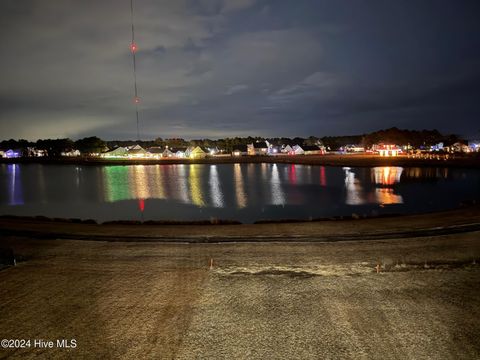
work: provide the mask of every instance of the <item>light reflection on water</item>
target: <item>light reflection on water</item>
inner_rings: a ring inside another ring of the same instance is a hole
[[[200,207],[210,206],[218,208],[226,207],[220,176],[216,165],[212,165],[208,169],[201,165],[172,165],[171,167],[135,165],[133,166],[108,166],[103,168],[103,175],[106,191],[105,201],[112,202],[133,199],[158,199],[177,200],[186,204],[190,203]],[[262,164],[260,170],[261,181],[270,190],[270,197],[267,203],[275,205],[284,205],[288,203],[283,186],[308,183],[312,176],[312,167],[303,168],[299,165],[289,165],[287,169],[287,177],[281,177],[277,164],[270,165]],[[399,204],[403,202],[401,195],[396,195],[391,188],[376,188],[372,196],[367,196],[366,190],[362,186],[362,182],[351,168],[343,167],[346,193],[345,203],[349,205],[359,205],[367,203],[392,204]],[[390,186],[400,182],[403,169],[399,167],[376,167],[371,169],[372,182],[379,185]],[[249,197],[244,186],[241,164],[234,164],[233,181],[237,208],[246,208]],[[11,180],[10,193],[10,204],[18,203],[21,195],[21,188],[16,186],[17,176],[15,170],[19,165],[10,165],[9,172]],[[320,167],[320,186],[326,187],[325,167]],[[298,195],[296,190],[290,193],[292,202],[298,203]],[[208,190],[204,186],[204,172],[208,172]],[[249,173],[251,177],[255,176],[253,167],[249,167]],[[171,182],[173,176],[173,186],[165,187],[165,182]],[[77,178],[77,188],[79,183]]]
[[[8,205],[21,205],[24,203],[23,198],[22,183],[20,177],[20,169],[19,165],[15,164],[7,164],[7,171],[10,182],[9,183],[9,200]]]
[[[211,200],[212,205],[217,208],[220,208],[224,207],[223,193],[220,187],[220,183],[218,175],[217,166],[213,164],[210,168],[210,176],[209,180]]]
[[[351,169],[350,167],[344,167],[343,169],[345,172],[345,178],[346,198],[345,202],[349,205],[358,205],[366,203],[364,192],[359,180],[355,177],[355,173]]]
[[[322,187],[326,187],[327,186],[326,177],[326,173],[325,166],[320,166],[320,184]]]
[[[362,168],[311,166],[289,164],[167,165],[99,166],[70,166],[1,164],[0,169],[0,214],[39,215],[66,217],[91,217],[102,220],[117,218],[138,218],[139,208],[146,219],[187,219],[217,217],[252,221],[261,217],[274,218],[285,218],[342,215],[358,211],[386,211],[394,206],[395,212],[414,211],[421,205],[428,210],[480,197],[480,171],[460,169],[384,167]]]
[[[391,167],[385,166],[387,167],[374,167],[372,170],[373,177],[376,184],[387,185],[392,185],[400,182],[401,176],[403,171],[403,167]]]
[[[247,205],[247,196],[246,196],[244,187],[242,171],[241,166],[240,164],[234,164],[234,178],[236,201],[237,208],[245,208]]]
[[[284,193],[282,189],[281,182],[278,170],[277,164],[273,164],[271,172],[271,179],[270,183],[271,193],[271,204],[276,205],[284,205],[286,201],[285,202],[285,197]]]
[[[403,199],[401,195],[399,195],[395,194],[393,189],[389,188],[376,188],[375,191],[376,202],[383,205],[394,204],[399,204],[403,203]]]
[[[202,207],[206,206],[203,195],[201,185],[201,173],[203,170],[203,166],[194,164],[190,166],[189,179],[190,190],[192,202],[195,205]]]

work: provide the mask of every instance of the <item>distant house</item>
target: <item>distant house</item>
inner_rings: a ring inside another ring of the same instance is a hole
[[[127,156],[130,158],[143,158],[147,156],[147,151],[139,145],[138,144],[127,148]]]
[[[321,155],[325,153],[325,149],[322,147],[314,145],[313,146],[309,146],[303,145],[302,148],[303,150],[305,155]]]
[[[380,156],[387,157],[394,157],[399,155],[402,151],[398,146],[389,144],[378,144],[380,145],[375,146],[375,151],[379,153]]]
[[[33,148],[29,148],[29,152],[30,156],[37,157],[42,157],[47,156],[47,151],[42,149]]]
[[[247,145],[238,145],[234,147],[232,153],[233,156],[244,156],[248,155],[248,149]]]
[[[122,158],[127,156],[127,149],[124,147],[118,147],[111,150],[105,152],[100,155],[101,157],[108,158]]]
[[[185,157],[190,158],[190,156],[192,152],[195,148],[194,146],[190,146],[186,148],[185,151]]]
[[[7,158],[16,158],[21,157],[22,153],[21,150],[14,150],[10,149],[6,151],[5,151],[3,156]]]
[[[72,148],[72,150],[64,152],[61,152],[61,156],[72,157],[76,157],[81,155],[81,154],[79,150],[73,150]]]
[[[356,153],[361,152],[365,152],[365,147],[362,146],[357,144],[351,144],[343,146],[343,150],[346,152],[351,152]]]
[[[270,155],[275,155],[281,153],[281,149],[277,146],[270,144],[269,145],[267,153]]]
[[[450,146],[450,151],[453,152],[469,152],[469,148],[466,144],[459,142],[457,142]]]
[[[480,150],[480,141],[476,140],[474,141],[469,141],[468,146],[472,152],[479,152]]]
[[[282,145],[281,151],[282,153],[292,155],[294,154],[294,152],[293,148],[289,145],[284,145],[283,147]]]
[[[187,152],[188,148],[174,148],[176,149],[172,149],[172,153],[173,152],[175,157],[180,158],[188,157],[187,156]]]
[[[247,145],[248,149],[248,155],[266,155],[268,152],[269,145],[268,142],[264,141],[260,142],[258,142],[251,144]]]
[[[314,146],[302,145],[295,145],[292,149],[292,151],[288,153],[290,154],[299,155],[320,155],[325,154],[325,148],[322,146],[312,145]]]
[[[173,157],[175,156],[175,152],[173,151],[177,151],[176,150],[172,148],[173,149],[171,149],[167,147],[166,147],[162,154],[162,157],[167,158]]]
[[[157,158],[161,158],[164,150],[160,147],[151,147],[147,149],[148,156],[150,157]]]
[[[216,155],[222,152],[220,150],[217,146],[213,146],[215,147],[210,147],[205,150],[207,150],[209,155]]]
[[[444,143],[442,142],[436,144],[431,146],[430,150],[433,151],[443,151],[444,149]]]
[[[205,158],[207,154],[207,152],[202,148],[199,146],[197,146],[189,152],[189,157],[192,158]]]
[[[297,144],[293,146],[293,154],[296,155],[304,155],[305,153],[305,152],[302,146],[301,146]]]

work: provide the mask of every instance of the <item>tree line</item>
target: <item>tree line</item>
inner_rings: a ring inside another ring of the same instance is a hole
[[[85,155],[102,152],[106,150],[106,142],[95,136],[83,138],[76,141],[74,141],[68,138],[50,139],[40,139],[35,142],[28,141],[24,139],[16,140],[12,139],[6,140],[0,142],[0,149],[5,150],[11,149],[18,150],[23,154],[21,155],[28,157],[35,156],[35,151],[40,150],[44,152],[45,156],[50,157],[60,157],[62,153],[78,150]]]

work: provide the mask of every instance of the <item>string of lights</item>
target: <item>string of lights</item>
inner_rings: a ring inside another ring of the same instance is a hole
[[[130,49],[132,54],[133,66],[134,88],[134,99],[136,115],[137,136],[137,140],[140,140],[139,121],[139,115],[138,106],[140,102],[140,98],[138,96],[137,84],[136,65],[136,56],[137,46],[135,40],[134,14],[134,7],[133,0],[130,0],[131,10],[131,40]]]

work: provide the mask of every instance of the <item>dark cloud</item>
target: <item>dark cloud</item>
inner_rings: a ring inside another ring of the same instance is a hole
[[[473,1],[446,1],[426,0],[422,2],[245,0],[188,0],[168,1],[142,0],[135,3],[136,36],[139,49],[137,60],[142,137],[212,137],[244,135],[295,136],[359,133],[391,126],[435,129],[478,137],[478,129],[472,125],[480,115],[477,104],[479,97],[480,49],[477,45],[480,29],[476,17],[480,9],[480,3]],[[0,131],[2,138],[77,137],[95,134],[108,139],[136,137],[130,50],[130,2],[57,0],[5,0],[0,3],[1,41],[3,48],[0,64]]]

